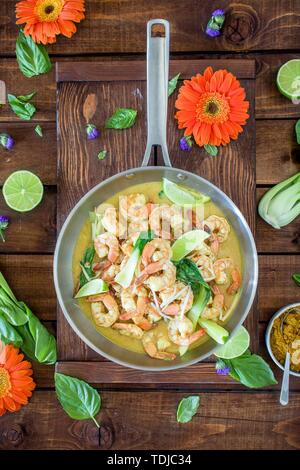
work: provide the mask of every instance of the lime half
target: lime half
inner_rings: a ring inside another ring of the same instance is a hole
[[[5,201],[10,208],[20,212],[24,212],[29,211],[36,207],[42,200],[44,190],[42,182],[36,175],[29,171],[25,170],[13,172],[6,180],[2,190]]]
[[[163,191],[167,198],[171,200],[175,204],[179,206],[190,205],[194,205],[206,203],[210,200],[210,197],[204,195],[196,191],[190,189],[184,188],[173,182],[163,177]]]
[[[250,336],[247,330],[242,326],[241,326],[233,337],[230,337],[229,340],[214,353],[217,357],[224,359],[232,359],[241,355],[248,349],[250,342]]]
[[[192,251],[198,248],[200,248],[204,240],[210,236],[206,231],[198,229],[200,230],[194,230],[187,232],[177,239],[172,246],[172,261],[179,261]]]
[[[103,280],[99,279],[93,279],[81,287],[75,296],[75,298],[79,298],[89,296],[95,295],[106,292],[109,290],[108,286]]]
[[[283,95],[292,100],[295,99],[297,100],[300,99],[300,59],[294,59],[287,62],[281,66],[278,72],[277,77],[277,85],[279,90]]]

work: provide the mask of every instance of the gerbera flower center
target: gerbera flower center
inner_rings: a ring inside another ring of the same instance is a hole
[[[36,4],[35,11],[35,12],[38,17],[40,21],[47,22],[52,22],[56,20],[59,16],[61,12],[64,5],[64,0],[38,0]]]
[[[11,386],[9,374],[5,368],[1,367],[0,368],[0,398],[8,394],[6,393],[10,390]]]
[[[207,92],[202,94],[200,100],[196,106],[196,112],[197,120],[210,124],[215,123],[221,123],[227,120],[230,109],[229,105],[226,99],[220,93],[216,92]]]

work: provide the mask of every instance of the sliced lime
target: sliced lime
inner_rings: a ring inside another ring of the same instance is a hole
[[[211,198],[198,192],[187,188],[184,188],[173,182],[163,177],[163,191],[166,197],[170,200],[175,204],[179,206],[190,205],[194,205],[206,203]]]
[[[8,206],[16,211],[23,212],[29,211],[36,207],[41,202],[44,190],[43,185],[38,176],[27,170],[13,172],[6,180],[2,189],[4,198]]]
[[[283,95],[292,100],[295,99],[300,99],[300,59],[292,59],[281,66],[277,74],[277,85],[279,90]]]
[[[241,355],[248,349],[250,342],[250,336],[247,330],[242,326],[241,326],[235,335],[229,338],[227,342],[222,346],[214,353],[217,357],[225,359],[232,359]]]
[[[93,279],[81,287],[75,296],[75,298],[79,298],[88,296],[95,295],[106,292],[109,290],[108,286],[103,280],[99,279]]]
[[[209,237],[209,234],[203,230],[199,229],[198,230],[194,230],[187,232],[177,239],[172,246],[172,261],[179,261],[192,251],[198,248],[200,248],[204,240]]]

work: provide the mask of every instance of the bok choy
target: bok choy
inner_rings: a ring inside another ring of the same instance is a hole
[[[277,229],[287,225],[295,219],[300,213],[300,172],[295,175],[287,179],[276,185],[264,194],[259,203],[258,208],[259,215],[269,224],[273,227]]]

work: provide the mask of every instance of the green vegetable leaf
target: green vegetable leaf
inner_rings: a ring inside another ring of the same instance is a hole
[[[134,125],[137,115],[137,111],[132,109],[126,108],[118,108],[111,117],[106,120],[105,127],[109,129],[109,128],[114,129],[124,129],[132,127]]]
[[[296,136],[297,142],[300,146],[300,119],[296,122],[295,127]]]
[[[30,94],[24,95],[19,95],[17,98],[21,101],[25,103],[30,101],[36,94],[36,92],[31,92]]]
[[[22,308],[17,304],[13,301],[11,299],[3,288],[0,291],[0,312],[9,323],[14,326],[19,326],[27,323],[28,319],[26,314]]]
[[[59,401],[65,412],[73,419],[78,420],[91,419],[94,421],[98,428],[100,427],[95,418],[99,411],[101,406],[101,398],[97,390],[84,381],[70,376],[59,373],[55,373],[55,384],[56,394]]]
[[[16,55],[18,64],[20,69],[24,76],[28,77],[28,78],[42,74],[50,71],[52,66],[49,58],[47,50],[45,46],[41,44],[36,44],[32,39],[30,35],[25,35],[21,29],[16,42]]]
[[[202,285],[200,285],[200,288],[194,299],[193,304],[189,312],[188,313],[188,317],[193,323],[194,328],[195,328],[203,311],[209,300],[211,296],[211,291],[206,288]]]
[[[9,94],[8,95],[8,100],[12,110],[19,117],[24,120],[30,120],[36,111],[36,110],[35,106],[27,101],[25,100],[32,99],[27,97],[32,95],[33,94],[30,95],[17,97],[13,95]]]
[[[200,316],[199,321],[199,323],[201,327],[205,329],[206,333],[219,344],[225,344],[225,343],[229,336],[229,333],[225,328],[218,324],[214,321],[207,319],[202,319]]]
[[[216,156],[218,153],[218,147],[217,147],[213,145],[208,144],[204,145],[204,148],[208,154],[212,156]]]
[[[17,331],[4,317],[0,316],[0,340],[4,342],[6,344],[12,344],[17,347],[21,346],[23,341],[21,337],[18,333]]]
[[[159,198],[161,198],[161,199],[166,197],[164,192],[162,189],[161,192],[160,190],[158,194]]]
[[[169,80],[168,85],[168,96],[171,96],[175,90],[177,86],[178,81],[181,74],[179,73],[171,79]]]
[[[150,230],[146,231],[141,232],[139,236],[134,245],[134,249],[135,249],[139,250],[140,254],[141,254],[146,244],[154,238],[155,236],[154,232]]]
[[[186,423],[190,421],[197,412],[198,409],[200,404],[200,397],[198,396],[190,396],[181,400],[178,405],[177,412],[177,422],[182,423]]]
[[[82,270],[80,274],[80,280],[79,278],[80,287],[81,287],[91,280],[93,279],[94,275],[93,268],[92,270],[93,259],[95,254],[95,250],[93,246],[92,247],[88,247],[85,252],[84,257],[81,263],[80,264]]]
[[[98,159],[100,160],[104,160],[106,158],[107,154],[107,150],[103,150],[99,152],[97,156]]]
[[[292,278],[297,285],[300,286],[300,273],[296,273],[292,275]]]
[[[39,137],[43,137],[43,131],[41,126],[39,125],[38,124],[35,128],[35,132],[37,133]]]
[[[209,286],[204,280],[199,269],[195,263],[191,260],[187,258],[183,258],[183,259],[179,261],[174,263],[176,267],[176,278],[186,284],[191,285],[193,292],[197,294],[199,291],[199,286],[201,285],[205,287],[211,293],[211,290]]]

